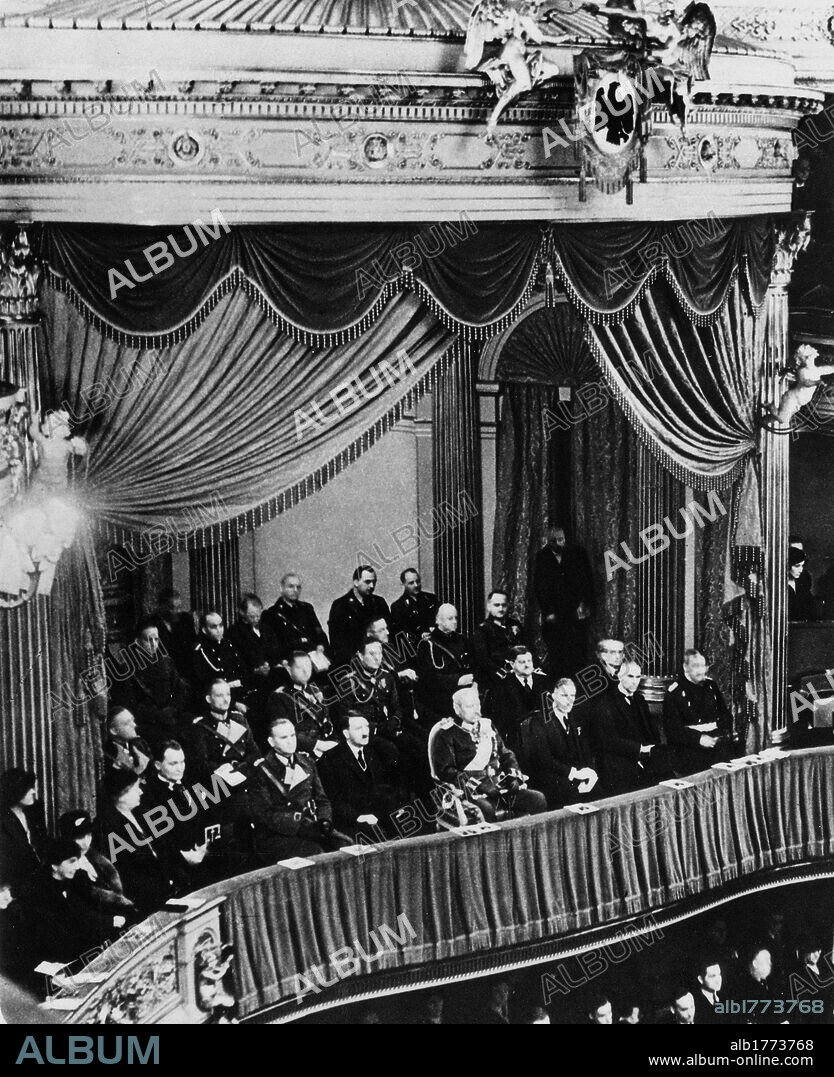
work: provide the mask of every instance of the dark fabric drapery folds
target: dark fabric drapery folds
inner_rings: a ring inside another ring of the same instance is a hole
[[[94,415],[84,494],[89,517],[106,523],[116,541],[128,541],[131,533],[157,529],[175,537],[180,548],[260,525],[318,488],[372,444],[398,418],[403,403],[427,385],[454,338],[412,295],[395,296],[382,319],[359,339],[318,354],[280,332],[242,292],[223,298],[197,335],[155,356],[106,339],[77,313],[64,295],[48,290],[44,307],[52,394],[76,415]]]
[[[650,450],[681,481],[700,491],[730,486],[744,471],[747,459],[756,447],[756,412],[761,375],[761,338],[757,331],[757,318],[746,310],[737,286],[718,317],[710,326],[695,325],[682,316],[668,284],[659,280],[643,297],[632,314],[619,325],[589,324],[588,334],[607,381]]]
[[[453,958],[475,964],[482,957],[481,973],[496,967],[496,949],[512,946],[516,958],[531,945],[652,911],[762,871],[829,859],[834,855],[834,749],[800,750],[774,763],[730,773],[711,771],[690,777],[691,787],[673,795],[655,789],[607,800],[595,814],[578,817],[564,810],[505,824],[496,832],[471,839],[449,834],[385,843],[371,856],[327,855],[302,872],[275,867],[202,892],[206,896],[227,895],[222,916],[235,953],[236,995],[243,1015],[284,1002],[297,1013],[299,994],[308,1003],[321,1002],[328,992],[321,982],[350,989],[333,965],[348,946],[357,966],[345,965],[356,978],[392,969],[412,970],[415,984],[438,975],[437,962]]]
[[[225,293],[239,286],[247,290],[281,328],[305,342],[327,347],[361,334],[394,293],[405,288],[415,291],[448,326],[479,337],[505,327],[524,305],[540,272],[548,262],[577,304],[597,320],[621,320],[660,271],[668,273],[690,318],[714,317],[740,272],[748,299],[760,305],[772,256],[772,230],[769,218],[661,224],[562,225],[475,223],[464,217],[421,227],[325,225],[229,227],[219,220],[177,228],[120,228],[51,224],[44,226],[41,246],[49,284],[66,289],[78,307],[109,337],[139,347],[164,347],[191,334]]]

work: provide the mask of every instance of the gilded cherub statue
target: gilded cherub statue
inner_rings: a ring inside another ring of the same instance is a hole
[[[478,69],[487,75],[496,86],[499,96],[488,122],[488,133],[492,134],[502,113],[516,98],[559,74],[559,66],[544,58],[542,49],[529,46],[561,45],[572,40],[570,34],[552,38],[543,33],[537,21],[538,12],[546,0],[478,0],[470,15],[465,45],[465,63],[468,70]],[[486,44],[499,43],[501,47],[500,55],[481,63]]]
[[[693,83],[697,80],[709,79],[709,66],[717,31],[715,18],[708,4],[697,2],[691,2],[679,16],[677,6],[661,0],[641,4],[641,8],[608,6],[592,3],[583,4],[584,9],[597,16],[609,20],[610,31],[633,41],[638,38],[643,49],[653,57],[659,75],[671,83],[669,106],[672,117],[684,128],[691,101]]]
[[[785,378],[793,384],[783,392],[778,405],[770,405],[770,419],[783,427],[789,427],[792,420],[800,408],[810,403],[820,384],[823,377],[834,373],[834,364],[817,365],[816,361],[820,353],[813,346],[806,344],[798,347],[793,358],[793,369],[785,372]]]

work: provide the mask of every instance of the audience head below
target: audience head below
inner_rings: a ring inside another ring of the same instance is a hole
[[[612,677],[616,677],[625,656],[625,646],[622,641],[609,638],[599,640],[596,650],[596,655],[604,670]]]
[[[595,995],[590,999],[588,1009],[588,1019],[589,1023],[597,1025],[607,1025],[613,1023],[613,1010],[611,1001],[605,996],[601,995]]]
[[[225,629],[222,615],[216,611],[210,611],[201,615],[200,621],[201,631],[205,636],[216,643],[220,643],[224,639]]]
[[[346,741],[351,745],[357,748],[363,748],[368,745],[370,738],[370,725],[365,716],[355,711],[348,709],[339,717],[338,728]]]
[[[86,855],[92,845],[94,829],[94,824],[90,815],[84,811],[72,811],[64,813],[60,818],[58,825],[58,833],[60,838],[66,841],[72,841],[75,845],[80,856]]]
[[[481,705],[477,687],[471,686],[454,691],[452,698],[454,713],[460,725],[473,725],[481,719]]]
[[[703,654],[696,649],[691,648],[684,651],[683,660],[683,665],[684,673],[688,680],[696,684],[703,683],[706,678],[709,667]]]
[[[752,979],[758,982],[762,982],[768,979],[772,971],[772,956],[770,950],[762,944],[755,944],[748,949],[746,957],[746,965],[747,971]]]
[[[299,601],[302,588],[302,579],[297,573],[289,572],[283,575],[280,582],[281,596],[285,601],[292,603]]]
[[[561,678],[557,682],[553,690],[552,699],[552,706],[554,713],[568,716],[573,709],[576,698],[576,686],[573,680],[569,678]]]
[[[486,608],[488,616],[499,622],[503,621],[507,613],[508,604],[508,600],[506,592],[499,590],[493,590],[488,594]]]
[[[137,644],[152,658],[156,658],[160,650],[160,641],[158,624],[154,618],[148,617],[142,619],[137,623],[134,634],[134,638]]]
[[[400,575],[400,580],[403,585],[404,591],[407,595],[415,596],[422,591],[422,585],[420,573],[414,567],[403,570]]]
[[[437,628],[444,634],[451,634],[457,630],[458,622],[458,611],[452,604],[444,603],[437,609],[436,620]]]
[[[695,1000],[691,990],[688,986],[681,985],[674,990],[671,1002],[671,1010],[674,1024],[691,1025],[695,1023]]]
[[[229,710],[231,706],[232,696],[231,689],[227,681],[222,678],[216,678],[209,683],[205,699],[212,713],[225,715]]]
[[[287,669],[292,683],[306,687],[309,683],[312,677],[313,671],[313,665],[312,660],[308,652],[297,650],[292,652],[287,662]]]
[[[263,603],[257,594],[250,592],[241,595],[237,608],[242,622],[256,629],[260,624],[263,612]]]
[[[294,757],[297,749],[297,739],[295,726],[292,721],[287,718],[277,718],[270,723],[268,742],[271,748],[279,755],[288,759]]]
[[[78,846],[73,839],[59,838],[48,842],[44,852],[44,862],[54,880],[64,882],[69,882],[73,880],[79,868],[81,855]]]
[[[382,643],[375,639],[371,638],[366,638],[357,650],[357,655],[363,668],[368,672],[375,673],[381,668],[383,660],[383,648]]]
[[[633,696],[639,686],[641,678],[641,665],[636,660],[630,659],[624,659],[618,672],[618,678],[620,691],[628,697]]]
[[[370,566],[358,566],[354,571],[352,577],[352,584],[354,593],[361,599],[371,596],[375,590],[377,582],[377,575],[374,569]]]
[[[4,772],[0,781],[0,807],[4,810],[24,809],[33,806],[37,798],[37,778],[33,772],[21,768],[13,767]]]
[[[718,994],[722,990],[723,982],[723,976],[720,963],[714,954],[706,954],[700,958],[697,968],[697,980],[701,990],[712,995]]]

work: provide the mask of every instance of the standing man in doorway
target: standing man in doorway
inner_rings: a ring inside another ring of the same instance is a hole
[[[548,672],[552,677],[573,676],[585,662],[587,647],[587,626],[593,611],[594,597],[590,568],[585,550],[567,545],[565,530],[560,524],[549,526],[546,546],[537,554],[534,569],[533,586],[542,621],[542,632],[548,653]]]

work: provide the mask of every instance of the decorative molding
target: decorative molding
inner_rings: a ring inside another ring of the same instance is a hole
[[[153,1023],[163,1010],[180,1001],[177,962],[177,941],[175,937],[169,940],[165,947],[147,957],[144,963],[111,986],[84,1018],[93,1024],[112,1025]]]

